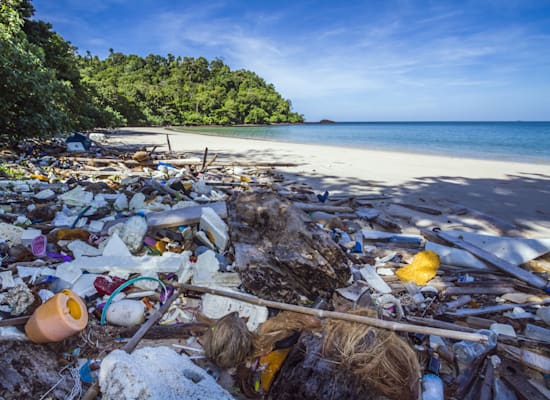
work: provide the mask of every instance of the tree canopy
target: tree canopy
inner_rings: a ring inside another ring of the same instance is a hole
[[[54,31],[48,22],[32,20],[34,9],[30,0],[2,0],[0,7],[0,111],[0,135],[12,140],[27,136],[48,136],[57,133],[103,127],[130,125],[262,124],[303,122],[303,116],[291,110],[291,102],[283,98],[273,86],[253,72],[245,70],[232,70],[220,59],[208,60],[203,57],[182,57],[169,54],[165,57],[151,54],[145,57],[123,54],[110,49],[109,56],[102,60],[88,52],[83,56],[79,55],[76,48]]]

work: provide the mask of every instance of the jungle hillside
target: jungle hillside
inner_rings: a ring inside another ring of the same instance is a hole
[[[214,124],[218,125],[292,123],[303,122],[303,116],[293,111],[290,100],[285,99],[276,91],[275,87],[253,72],[243,69],[233,70],[220,59],[208,60],[203,57],[189,57],[170,54],[163,56],[150,54],[144,57],[109,50],[109,54],[104,60],[88,52],[83,55],[55,31],[50,23],[33,19],[34,9],[30,0],[1,0],[0,5],[0,137],[14,141],[27,136],[47,136],[75,130],[88,130],[99,127],[163,125],[197,125]]]

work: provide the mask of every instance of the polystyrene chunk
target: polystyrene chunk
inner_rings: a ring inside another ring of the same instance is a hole
[[[221,387],[217,383],[208,373],[196,365],[186,355],[180,355],[168,347],[146,347],[135,350],[131,355],[121,350],[114,350],[102,360],[99,376],[99,381],[103,400],[177,400],[182,399],[205,400],[215,399],[220,400],[228,400],[233,399],[231,395]]]

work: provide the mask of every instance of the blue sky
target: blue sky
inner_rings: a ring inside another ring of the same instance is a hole
[[[341,121],[493,120],[550,120],[550,0],[411,1],[399,0],[375,1],[249,1],[227,0],[216,1],[120,0],[34,0],[37,18],[51,22],[55,30],[79,48],[81,55],[87,50],[104,58],[110,49],[144,56],[150,53],[223,59],[232,69],[246,68],[255,71],[293,103],[294,110],[304,114],[309,122],[325,118]]]

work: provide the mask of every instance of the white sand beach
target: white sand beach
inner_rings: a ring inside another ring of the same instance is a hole
[[[122,129],[110,136],[112,143],[137,144],[147,146],[158,145],[158,151],[167,151],[166,135],[168,134],[173,151],[186,152],[195,156],[202,156],[205,147],[209,148],[209,155],[218,154],[218,160],[235,160],[300,163],[299,167],[279,168],[280,172],[293,179],[307,183],[320,192],[327,190],[332,193],[369,194],[383,193],[399,201],[408,201],[425,205],[442,200],[452,201],[472,210],[489,215],[501,222],[515,224],[521,227],[520,234],[535,237],[550,236],[550,164],[540,164],[458,158],[411,153],[358,149],[319,145],[310,145],[215,136],[146,127]]]

